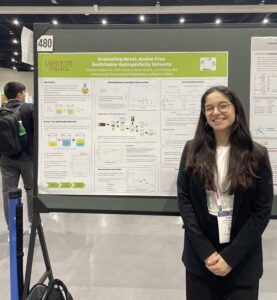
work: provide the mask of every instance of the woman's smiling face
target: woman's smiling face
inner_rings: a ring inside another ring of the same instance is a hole
[[[226,97],[222,92],[215,91],[207,95],[204,107],[204,110],[207,122],[213,129],[215,132],[219,132],[229,134],[232,125],[235,121],[236,117],[235,108],[231,102],[228,97]]]

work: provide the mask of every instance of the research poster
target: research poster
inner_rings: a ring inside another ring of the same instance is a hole
[[[228,84],[228,52],[136,53],[39,53],[38,58],[39,147],[38,168],[38,183],[39,193],[56,194],[170,196],[176,196],[176,182],[181,154],[186,141],[193,137],[200,110],[200,99],[205,90],[211,86]]]
[[[274,194],[277,195],[277,116],[277,37],[252,37],[251,42],[251,68],[250,101],[250,126],[253,137],[256,141],[266,146],[268,150],[272,168],[273,174],[274,190]]]

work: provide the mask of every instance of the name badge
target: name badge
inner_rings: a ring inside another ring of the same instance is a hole
[[[218,220],[219,238],[219,240],[220,244],[227,243],[231,242],[230,241],[231,226],[232,220],[232,211],[223,210],[219,211],[218,212],[217,218]]]

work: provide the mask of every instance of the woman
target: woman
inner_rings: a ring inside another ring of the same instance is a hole
[[[246,300],[258,299],[259,279],[262,275],[262,249],[261,236],[270,219],[273,196],[272,174],[266,148],[252,141],[243,109],[239,99],[228,87],[218,86],[207,90],[201,98],[201,111],[194,139],[187,142],[182,155],[177,183],[179,207],[185,230],[185,241],[182,259],[186,267],[186,282],[187,300],[207,300],[211,299]]]

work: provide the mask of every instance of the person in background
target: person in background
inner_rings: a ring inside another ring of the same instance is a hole
[[[33,157],[33,104],[29,103],[26,103],[21,107],[20,111],[22,122],[27,134],[28,143],[22,152],[11,156],[1,154],[0,163],[2,178],[2,188],[4,209],[6,222],[8,227],[9,222],[8,218],[9,218],[8,210],[9,190],[18,187],[20,177],[21,175],[23,181],[25,190],[27,195],[28,215],[29,222],[32,223],[33,201],[33,164],[34,166]],[[4,93],[8,100],[6,108],[14,109],[23,102],[25,102],[25,87],[22,83],[16,82],[8,82],[4,87]]]
[[[237,95],[227,87],[217,86],[207,90],[202,97],[200,115],[194,139],[186,143],[181,159],[177,183],[179,207],[185,230],[185,239],[182,259],[186,269],[186,286],[187,300],[213,300],[217,299],[234,300],[251,300],[258,299],[259,280],[263,272],[262,243],[262,235],[270,219],[273,197],[273,189],[272,174],[267,149],[252,140],[242,105]]]

